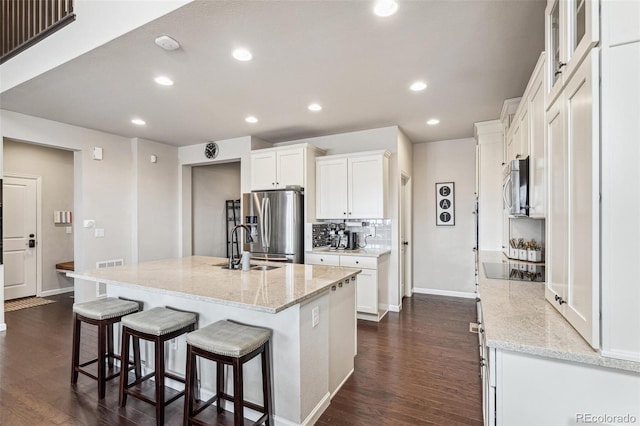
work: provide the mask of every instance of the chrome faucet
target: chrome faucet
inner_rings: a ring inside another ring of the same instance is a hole
[[[236,241],[238,241],[237,230],[239,228],[244,228],[247,232],[247,238],[248,242],[253,242],[253,239],[251,235],[251,229],[247,225],[243,224],[239,224],[234,226],[231,230],[229,234],[229,240],[232,246],[230,251],[230,255],[228,261],[228,269],[236,269],[241,262],[241,258],[238,258],[235,262],[233,259],[233,238],[235,234]]]

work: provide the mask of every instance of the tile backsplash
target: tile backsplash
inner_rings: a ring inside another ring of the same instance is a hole
[[[346,230],[359,233],[359,244],[361,248],[389,248],[391,245],[391,219],[378,219],[376,220],[352,220],[345,222],[339,222],[325,221],[312,224],[313,242],[312,240],[313,247],[321,247],[329,245],[332,237],[331,230],[335,234],[336,230]]]

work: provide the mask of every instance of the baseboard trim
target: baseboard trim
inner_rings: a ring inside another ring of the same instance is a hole
[[[343,386],[346,381],[353,375],[354,371],[353,367],[350,371],[342,381],[336,388],[334,392],[330,395],[330,399],[334,399],[333,398]]]
[[[330,399],[331,395],[328,391],[325,395],[316,406],[304,420],[301,424],[301,426],[310,426],[315,424],[324,412],[328,407],[330,403]],[[294,425],[290,421],[283,422],[284,419],[281,419],[274,415],[276,425],[277,424],[289,424]]]
[[[396,313],[401,311],[402,307],[402,305],[392,305],[390,304],[388,308],[389,311],[392,312],[396,312]]]
[[[432,289],[416,288],[414,287],[412,291],[416,294],[424,294],[445,296],[463,298],[472,299],[476,298],[476,294],[473,292],[466,292],[452,291],[446,290]]]
[[[6,323],[0,323],[0,332],[8,330],[7,329]]]
[[[70,287],[69,287],[58,289],[43,291],[40,293],[40,297],[54,296],[55,295],[72,292],[74,291],[74,287],[72,286]]]

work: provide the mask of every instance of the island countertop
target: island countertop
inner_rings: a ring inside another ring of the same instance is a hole
[[[256,270],[245,271],[222,269],[228,263],[226,258],[202,256],[185,257],[145,262],[137,264],[79,272],[70,272],[66,275],[75,278],[115,285],[142,287],[155,292],[172,294],[270,313],[276,313],[329,290],[332,285],[353,277],[359,273],[360,269],[327,266],[292,264],[277,264],[278,268],[266,271]],[[264,264],[264,262],[251,262],[257,264]]]

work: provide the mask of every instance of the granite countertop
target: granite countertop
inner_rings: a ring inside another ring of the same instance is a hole
[[[340,249],[332,250],[326,247],[319,248],[315,248],[310,251],[306,251],[307,254],[319,254],[342,255],[356,256],[375,257],[379,257],[386,254],[388,254],[392,251],[390,249],[378,248],[364,248],[353,250]]]
[[[605,357],[591,347],[545,298],[545,284],[540,282],[515,281],[486,278],[482,262],[498,262],[502,257],[493,252],[480,254],[479,271],[479,295],[481,302],[485,338],[489,347],[600,366],[640,372],[640,363]]]
[[[228,259],[203,256],[186,257],[153,261],[110,268],[98,269],[85,272],[70,272],[66,274],[70,277],[116,285],[143,287],[155,292],[171,294],[271,313],[275,313],[314,297],[330,289],[331,285],[357,275],[360,271],[356,269],[320,265],[278,264],[279,268],[267,271],[253,270],[247,271],[222,269]],[[252,264],[274,264],[274,263],[251,261]]]

